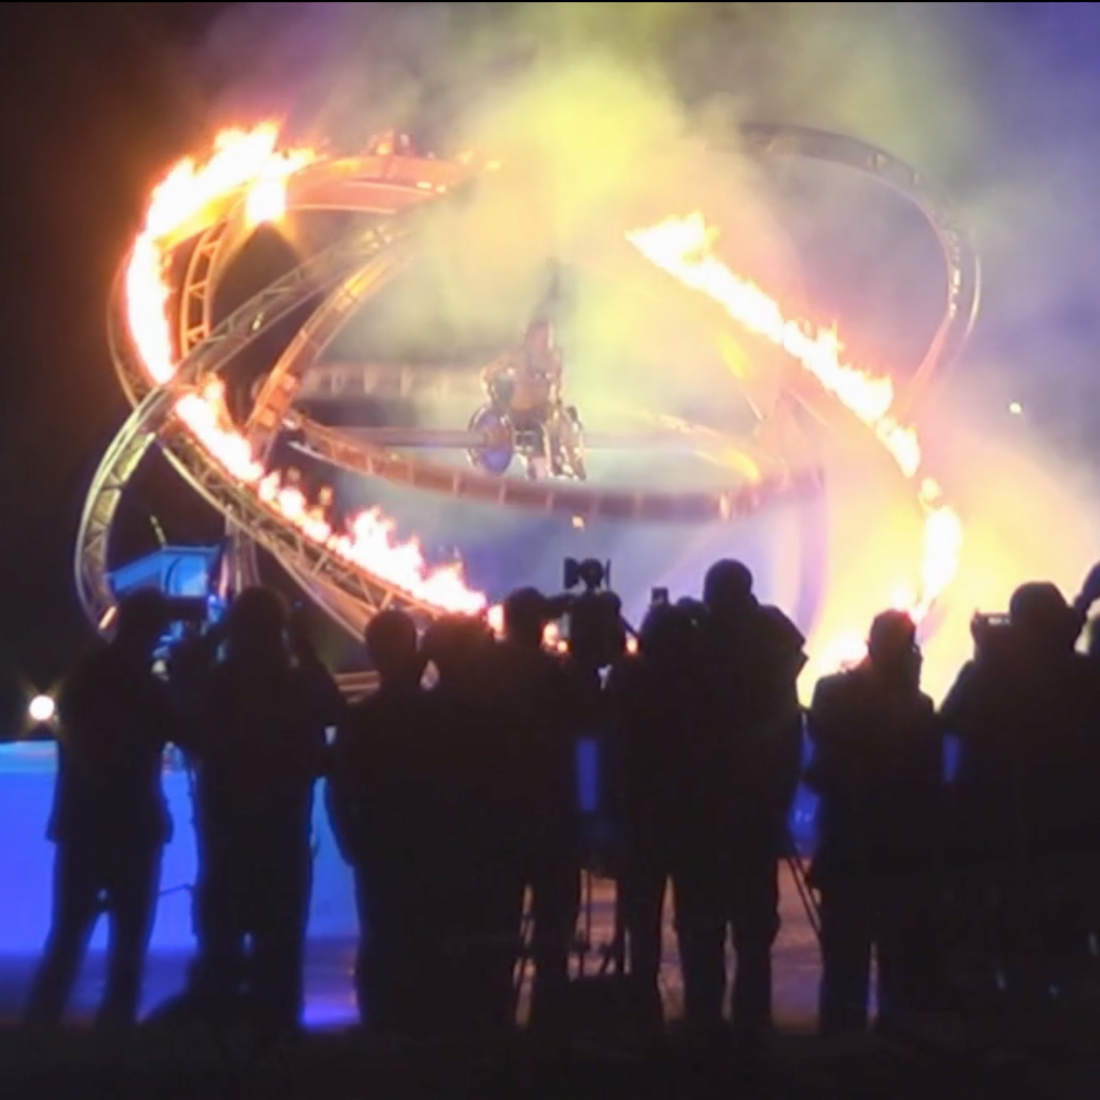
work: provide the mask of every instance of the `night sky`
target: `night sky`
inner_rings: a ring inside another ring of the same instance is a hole
[[[6,523],[2,549],[6,586],[0,638],[0,736],[14,732],[28,693],[49,688],[89,634],[78,609],[72,579],[72,544],[83,495],[99,456],[128,411],[105,347],[105,313],[109,284],[139,222],[149,187],[175,158],[206,140],[219,121],[210,108],[221,90],[202,84],[191,62],[212,21],[230,5],[195,3],[35,3],[0,4],[0,141],[6,168],[2,196],[3,367],[0,371],[0,495]],[[976,359],[1011,348],[1037,402],[1058,390],[1045,382],[1051,370],[1074,371],[1092,396],[1047,413],[1055,422],[1067,415],[1081,437],[1096,437],[1096,419],[1082,419],[1100,391],[1095,356],[1100,258],[1100,205],[1093,198],[1100,145],[1100,17],[1097,4],[1017,4],[929,5],[953,13],[976,65],[974,90],[991,117],[970,157],[956,162],[952,183],[968,198],[982,188],[1009,193],[1015,183],[1026,191],[1027,203],[983,208],[989,294]],[[126,520],[133,533],[154,514],[165,524],[169,540],[196,540],[215,530],[207,513],[168,472],[152,468],[138,486]],[[865,5],[902,9],[920,5]]]
[[[11,714],[13,692],[48,687],[75,650],[88,639],[71,580],[72,543],[85,487],[102,450],[127,413],[106,348],[104,323],[109,283],[138,224],[149,185],[193,135],[204,132],[206,92],[190,78],[182,59],[206,24],[225,5],[193,3],[28,3],[0,5],[0,144],[6,166],[1,211],[4,247],[0,261],[4,341],[0,407],[0,497],[6,522],[1,548],[5,581],[0,678],[4,709]]]

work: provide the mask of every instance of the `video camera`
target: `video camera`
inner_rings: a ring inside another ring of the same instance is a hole
[[[970,630],[974,645],[974,656],[977,661],[997,661],[1007,656],[1014,643],[1014,637],[1011,619],[1007,613],[986,613],[976,612],[971,619]]]
[[[559,617],[565,619],[569,655],[577,662],[593,669],[605,668],[620,659],[624,651],[627,635],[633,632],[623,618],[621,599],[609,589],[611,568],[610,562],[602,563],[594,559],[579,560],[567,557],[563,564],[563,586],[566,594],[551,602]],[[580,593],[573,592],[579,585],[584,587]]]

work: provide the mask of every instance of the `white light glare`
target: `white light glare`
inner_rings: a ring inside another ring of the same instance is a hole
[[[30,719],[37,724],[49,723],[55,716],[55,702],[49,695],[37,695],[29,702],[28,711]]]
[[[1018,416],[1022,414],[1023,410],[1023,406],[1017,401],[1009,402],[1008,410],[1011,415]]]

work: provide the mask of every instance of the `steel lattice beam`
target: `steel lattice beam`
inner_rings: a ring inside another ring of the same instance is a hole
[[[121,308],[124,272],[116,280],[109,317],[109,338],[121,384],[135,409],[101,461],[88,495],[78,537],[76,573],[79,594],[90,619],[97,625],[114,602],[106,579],[110,531],[127,481],[155,440],[184,477],[252,543],[270,551],[295,580],[314,591],[328,590],[363,607],[364,617],[396,602],[422,617],[434,614],[434,609],[304,537],[286,518],[264,505],[249,487],[234,483],[171,414],[180,391],[222,372],[246,346],[288,313],[346,280],[351,290],[341,308],[342,287],[330,300],[327,320],[317,317],[282,370],[282,379],[260,403],[260,413],[277,414],[265,428],[276,431],[316,347],[328,340],[350,303],[363,267],[412,232],[414,222],[402,214],[335,244],[259,294],[215,328],[212,321],[214,291],[222,273],[244,239],[239,194],[227,196],[212,225],[192,229],[199,239],[191,256],[177,308],[177,335],[183,360],[169,388],[153,389],[131,345]],[[905,398],[916,399],[936,365],[957,355],[971,329],[980,299],[980,267],[970,239],[951,207],[920,174],[900,160],[857,139],[791,126],[748,124],[742,131],[748,145],[765,156],[794,156],[827,161],[866,173],[901,192],[923,212],[940,239],[948,269],[947,306],[940,328]],[[415,197],[431,201],[455,182],[456,165],[378,157],[326,163],[290,179],[291,203],[305,209],[393,210],[394,199],[379,201],[376,191],[388,188],[407,201],[411,189],[422,188]],[[726,501],[726,510],[750,509],[759,502],[768,485],[747,491],[739,502]],[[784,486],[797,488],[799,479],[818,475],[784,473]],[[360,191],[359,206],[346,206],[348,194]]]

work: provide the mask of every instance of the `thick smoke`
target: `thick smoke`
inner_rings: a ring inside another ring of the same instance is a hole
[[[986,316],[973,352],[921,417],[933,464],[967,524],[966,557],[938,627],[932,665],[937,687],[969,645],[964,622],[975,607],[1002,607],[1016,582],[1048,574],[1072,591],[1092,555],[1094,498],[1078,449],[1057,456],[1034,420],[1062,424],[1092,393],[1083,370],[1097,334],[1089,297],[1099,261],[1078,242],[1096,237],[1091,150],[1095,145],[1095,38],[1086,5],[1045,4],[691,3],[428,4],[257,3],[231,9],[204,46],[204,68],[221,92],[216,122],[282,113],[300,136],[353,148],[383,126],[409,129],[442,153],[472,146],[492,151],[506,166],[471,202],[443,214],[428,230],[424,263],[386,302],[394,329],[463,333],[475,343],[514,338],[545,288],[547,256],[583,270],[563,331],[576,399],[590,418],[610,425],[629,403],[689,416],[727,390],[730,355],[758,382],[772,373],[767,355],[749,342],[719,355],[713,314],[639,265],[621,239],[630,226],[701,208],[722,227],[726,258],[788,304],[840,324],[853,351],[875,368],[904,374],[930,334],[942,290],[929,235],[899,204],[825,169],[793,167],[774,180],[737,146],[737,124],[748,119],[802,123],[861,136],[913,162],[956,194],[987,259]],[[693,536],[671,559],[667,538],[634,532],[628,550],[636,563],[691,562],[670,576],[675,587],[695,586],[706,554],[740,551],[751,557],[772,597],[793,601],[794,559],[820,558],[830,589],[814,634],[861,626],[898,577],[914,573],[920,526],[892,471],[863,443],[831,441],[829,515],[818,540],[784,520]],[[550,575],[562,549],[579,547],[542,533],[530,563]],[[602,552],[626,553],[618,534],[591,535]],[[629,476],[630,458],[605,458],[606,476]],[[641,569],[629,580],[644,597]]]

